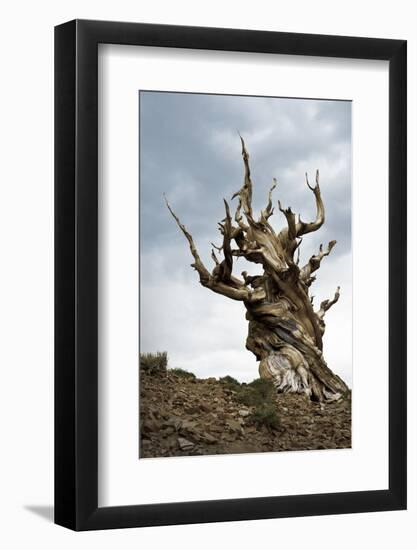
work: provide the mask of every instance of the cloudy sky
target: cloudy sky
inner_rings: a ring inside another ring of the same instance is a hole
[[[167,350],[171,367],[186,368],[201,377],[231,375],[242,381],[250,381],[258,376],[258,363],[245,346],[247,327],[244,304],[213,293],[199,284],[197,274],[190,266],[192,259],[187,242],[164,205],[163,192],[167,195],[173,209],[192,234],[205,265],[212,270],[211,243],[221,244],[217,224],[224,216],[223,198],[229,199],[242,185],[243,169],[238,131],[244,138],[249,152],[254,191],[253,206],[257,210],[265,206],[273,177],[277,178],[278,186],[274,193],[274,203],[279,199],[284,206],[289,206],[307,222],[315,218],[315,198],[305,184],[304,173],[308,172],[313,183],[316,168],[320,169],[320,184],[326,211],[326,224],[318,231],[303,238],[300,262],[303,266],[320,245],[336,238],[337,244],[330,256],[324,259],[312,289],[317,307],[322,300],[333,296],[337,285],[341,286],[341,299],[327,314],[324,353],[329,366],[352,385],[351,354],[351,290],[351,102],[339,101],[191,94],[141,91],[139,95],[140,105],[140,275],[141,352]],[[245,269],[254,275],[260,267],[240,259],[234,265],[234,273],[238,275]],[[285,224],[285,218],[277,209],[271,223],[277,230]]]

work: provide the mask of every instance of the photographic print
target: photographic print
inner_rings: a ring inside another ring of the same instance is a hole
[[[140,278],[139,459],[145,458],[351,448],[352,342],[351,153],[351,101],[345,100],[244,96],[151,91],[139,91]]]

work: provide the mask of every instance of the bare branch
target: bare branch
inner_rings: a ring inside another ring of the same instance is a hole
[[[178,226],[181,230],[189,242],[190,250],[195,261],[192,265],[197,271],[200,277],[200,282],[204,285],[208,285],[210,278],[210,273],[204,265],[199,255],[191,234],[187,231],[186,227],[182,224],[172,209],[165,195],[164,194],[165,201],[168,209],[175,220]]]
[[[284,240],[283,237],[286,237],[288,241],[293,242],[297,236],[297,232],[295,220],[295,216],[290,207],[286,209],[282,208],[280,200],[278,202],[278,206],[280,211],[285,215],[287,222],[288,228],[281,231],[280,235],[282,240]]]
[[[217,267],[220,263],[213,249],[212,248],[211,255],[211,256],[213,260]]]
[[[339,300],[340,294],[340,287],[338,286],[335,293],[334,298],[331,300],[326,300],[322,301],[320,305],[320,309],[317,313],[317,317],[318,316],[320,320],[323,320],[325,313]]]
[[[216,245],[213,243],[210,244],[212,245],[214,249],[216,249],[219,253],[222,252],[223,248],[223,246],[220,246],[220,247]]]
[[[248,213],[252,215],[252,184],[250,171],[249,160],[249,154],[246,148],[245,143],[242,137],[240,136],[242,148],[242,156],[244,163],[245,172],[244,183],[244,188],[246,189],[247,201],[247,207]]]
[[[190,250],[195,261],[192,265],[196,270],[198,272],[201,284],[215,292],[226,296],[235,300],[247,300],[251,297],[249,291],[244,282],[234,277],[230,277],[229,284],[212,275],[207,269],[203,263],[199,255],[192,237],[186,228],[181,222],[172,209],[165,195],[164,196],[165,201],[169,211],[175,220],[177,224],[189,242]],[[214,271],[215,272],[221,268],[221,264],[215,266]]]
[[[250,300],[251,296],[250,291],[245,287],[239,288],[235,288],[222,282],[217,282],[207,286],[209,288],[214,292],[225,296],[237,301],[246,301]]]
[[[306,175],[306,181],[307,185],[313,192],[315,196],[316,202],[316,218],[314,222],[306,223],[302,221],[300,216],[298,222],[296,225],[296,231],[297,237],[317,230],[324,224],[325,220],[325,211],[323,202],[321,196],[319,182],[319,172],[317,169],[316,176],[316,185],[313,187],[309,184],[307,172]]]
[[[224,199],[225,210],[226,212],[226,216],[224,220],[223,231],[223,247],[224,260],[220,263],[221,274],[221,278],[224,282],[228,282],[231,277],[233,265],[233,260],[231,248],[232,230],[233,230],[229,206],[226,200]]]
[[[241,214],[242,203],[240,197],[239,198],[239,199],[234,218],[236,222],[239,226],[241,229],[246,230],[247,228],[246,224],[244,224],[242,215]]]
[[[319,250],[319,254],[311,256],[307,264],[301,269],[300,277],[309,287],[308,283],[312,273],[319,269],[321,262],[324,257],[329,255],[337,241],[333,240],[328,243],[327,250],[323,250],[323,246],[321,243]]]
[[[261,211],[261,220],[259,221],[266,223],[270,216],[273,215],[274,210],[272,206],[272,194],[277,185],[277,182],[276,178],[273,178],[273,184],[269,191],[268,196],[268,201],[267,205],[265,209]]]
[[[239,206],[238,204],[239,216],[241,207],[245,215],[250,223],[253,222],[252,211],[252,183],[250,173],[249,159],[249,155],[244,142],[243,138],[239,135],[241,141],[242,149],[242,156],[244,164],[244,181],[243,185],[240,190],[233,195],[232,198],[239,197]],[[235,217],[236,220],[236,214]]]
[[[313,187],[309,184],[308,175],[306,171],[305,175],[306,181],[307,186],[311,189],[310,190],[314,191],[314,187]],[[316,173],[316,184],[318,184],[318,170]]]
[[[303,239],[301,237],[298,242],[297,244],[296,242],[296,248],[297,254],[296,263],[297,267],[299,265],[300,255],[300,246],[302,242]]]

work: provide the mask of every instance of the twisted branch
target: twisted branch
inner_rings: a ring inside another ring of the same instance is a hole
[[[191,253],[195,261],[191,266],[198,271],[200,282],[203,286],[208,288],[215,292],[226,296],[235,300],[247,300],[251,297],[249,290],[243,281],[231,276],[231,272],[228,272],[229,266],[225,258],[225,267],[221,268],[213,250],[212,257],[214,256],[216,265],[212,274],[207,270],[199,255],[192,237],[186,228],[181,222],[172,209],[167,199],[164,194],[165,201],[168,209],[179,227],[187,239],[189,243]],[[226,282],[218,275],[218,269],[225,269],[230,281]]]
[[[333,240],[328,243],[327,250],[323,250],[323,246],[321,243],[319,249],[319,254],[311,256],[308,262],[301,270],[300,275],[300,279],[309,287],[314,278],[310,277],[312,273],[319,269],[321,262],[324,257],[328,256],[335,245],[337,241]]]
[[[334,297],[332,300],[328,300],[328,299],[321,302],[319,311],[316,312],[316,314],[321,321],[324,317],[326,312],[339,300],[340,294],[340,287],[338,286],[335,293]]]

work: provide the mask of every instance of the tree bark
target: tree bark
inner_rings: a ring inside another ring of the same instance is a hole
[[[202,285],[217,293],[244,303],[249,327],[246,345],[259,362],[259,373],[261,377],[271,379],[279,392],[305,393],[312,399],[322,402],[340,399],[349,389],[341,378],[331,371],[324,360],[322,337],[325,331],[324,315],[339,300],[340,292],[339,286],[333,299],[322,301],[319,311],[314,311],[312,298],[308,292],[323,259],[331,253],[337,241],[331,241],[325,250],[321,244],[317,255],[313,255],[304,267],[299,267],[299,249],[303,235],[319,230],[325,221],[325,210],[320,191],[318,170],[315,187],[311,186],[306,175],[306,184],[313,193],[316,201],[316,219],[307,223],[298,218],[298,222],[291,208],[283,208],[278,200],[278,207],[286,219],[286,226],[277,234],[270,224],[268,219],[273,215],[272,194],[277,185],[275,178],[269,193],[267,205],[257,220],[253,217],[252,202],[252,184],[248,153],[244,141],[241,137],[244,168],[244,181],[240,190],[233,195],[232,199],[238,198],[233,224],[229,206],[225,199],[225,218],[218,225],[224,241],[220,247],[213,245],[212,256],[215,265],[211,273],[203,264],[191,235],[173,211],[166,198],[167,207],[187,239],[194,261],[192,265],[198,273]],[[244,257],[247,261],[262,265],[262,274],[255,276],[242,272],[242,280],[232,275],[234,257]],[[213,248],[224,256],[220,262]]]

